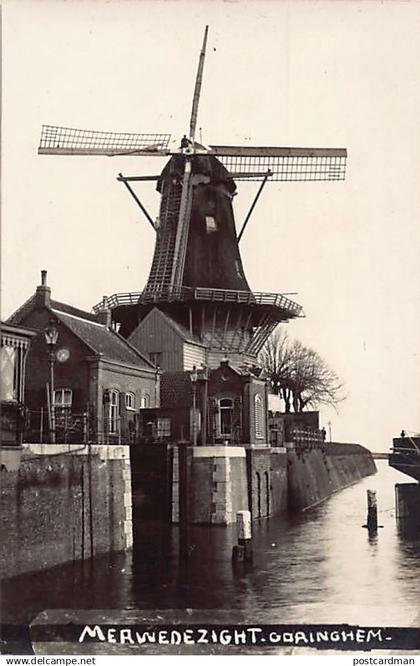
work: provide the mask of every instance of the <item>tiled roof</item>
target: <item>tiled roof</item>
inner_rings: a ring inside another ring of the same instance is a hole
[[[26,301],[6,320],[8,324],[15,325],[19,325],[23,319],[26,313],[31,310],[35,302],[35,295],[33,295]]]
[[[51,309],[55,309],[59,311],[77,316],[90,321],[98,322],[97,316],[94,314],[51,299],[50,304]],[[22,304],[7,320],[7,323],[14,324],[19,324],[27,313],[31,311],[35,306],[36,296],[32,295],[29,299]]]
[[[85,311],[63,303],[51,299],[51,309],[58,310],[61,312],[76,316],[90,321],[97,322],[98,320],[96,315],[90,312]]]
[[[94,354],[101,354],[104,359],[110,360],[139,367],[150,370],[155,367],[130,345],[124,338],[114,331],[102,324],[73,315],[70,315],[55,308],[53,308],[56,315],[69,329],[91,349]]]

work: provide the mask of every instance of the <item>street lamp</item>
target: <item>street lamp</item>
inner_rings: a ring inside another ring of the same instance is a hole
[[[332,442],[332,438],[331,425],[332,425],[330,420],[327,425],[328,425],[329,433],[329,439],[330,443]]]
[[[50,437],[51,443],[55,443],[55,420],[54,387],[54,374],[55,348],[58,338],[58,332],[53,319],[51,319],[48,326],[45,328],[44,333],[45,338],[49,351],[50,379],[50,414],[51,430]]]
[[[192,385],[193,399],[192,403],[193,411],[193,419],[192,423],[193,429],[193,446],[197,446],[197,434],[196,411],[196,389],[198,377],[198,373],[195,364],[190,374],[190,378]]]

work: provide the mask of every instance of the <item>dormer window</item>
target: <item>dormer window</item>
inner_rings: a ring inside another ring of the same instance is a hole
[[[217,231],[217,224],[215,218],[212,216],[207,216],[205,217],[206,227],[207,233],[211,233]]]

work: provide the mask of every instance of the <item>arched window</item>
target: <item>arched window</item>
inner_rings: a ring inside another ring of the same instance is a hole
[[[145,392],[142,397],[141,406],[143,408],[150,408],[151,404],[150,394],[149,394]]]
[[[229,398],[224,398],[219,401],[220,428],[220,436],[229,436],[233,434],[233,400]]]
[[[255,434],[256,438],[260,439],[264,439],[264,421],[263,402],[262,398],[260,394],[256,394],[254,400],[255,424]]]
[[[127,392],[125,396],[125,401],[126,409],[129,410],[135,410],[135,394],[132,392]]]
[[[109,392],[109,434],[115,434],[118,432],[120,412],[119,397],[119,392],[115,389],[111,389]]]

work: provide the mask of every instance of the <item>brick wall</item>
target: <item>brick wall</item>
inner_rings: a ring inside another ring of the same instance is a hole
[[[97,428],[99,432],[104,430],[104,421],[105,413],[103,401],[103,396],[105,389],[116,389],[120,395],[121,438],[129,440],[130,433],[129,422],[135,420],[135,412],[139,413],[143,398],[146,393],[150,398],[150,407],[157,407],[159,403],[159,376],[152,372],[148,372],[133,368],[115,365],[105,360],[95,364],[97,368],[92,374],[93,384],[92,390],[98,397],[96,416],[98,420]],[[135,410],[126,410],[125,395],[128,391],[135,395]]]
[[[68,561],[87,558],[93,555],[114,550],[121,550],[132,545],[130,466],[128,447],[92,447],[92,455],[88,456],[85,449],[72,454],[64,453],[63,445],[48,446],[50,453],[45,453],[46,445],[31,445],[24,448],[18,471],[1,470],[1,504],[0,513],[2,538],[0,548],[1,576],[8,577],[29,571],[53,566]]]
[[[46,383],[50,381],[50,371],[48,351],[43,331],[50,321],[50,313],[46,310],[33,310],[25,320],[25,325],[37,329],[42,329],[31,342],[26,361],[26,372],[25,405],[30,409],[39,409],[47,405]],[[56,361],[54,365],[55,388],[71,388],[73,393],[73,402],[72,407],[74,411],[83,411],[89,399],[89,366],[85,355],[90,353],[88,348],[63,326],[58,323],[57,328],[59,332],[59,336],[56,348],[67,347],[70,351],[70,356],[68,360],[62,363]]]
[[[252,519],[262,518],[271,515],[272,511],[271,474],[271,456],[269,447],[264,449],[247,449],[248,487],[250,508]]]
[[[263,446],[267,444],[267,392],[265,382],[257,379],[253,379],[245,385],[244,396],[244,441],[254,446]],[[260,395],[262,400],[263,428],[261,437],[256,437],[256,425],[255,398],[257,394]]]

